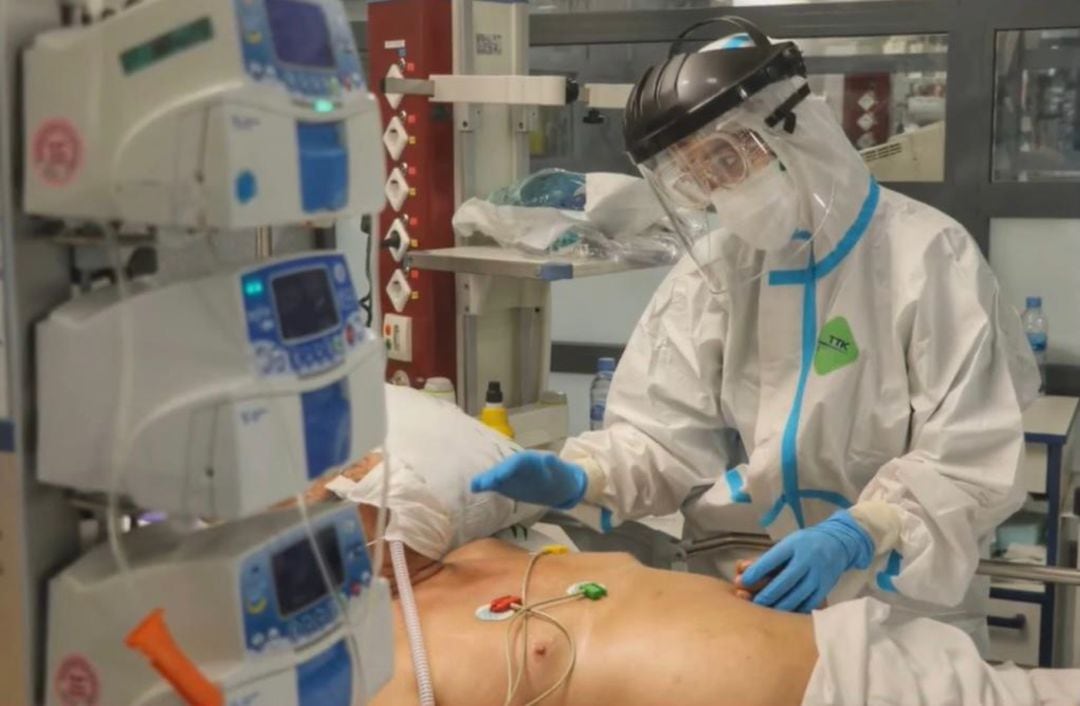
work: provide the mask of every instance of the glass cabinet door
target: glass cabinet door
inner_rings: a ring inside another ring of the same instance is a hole
[[[996,37],[993,178],[1000,182],[1080,181],[1080,29],[1058,29],[1054,30],[1002,31]]]
[[[877,2],[883,0],[531,0],[530,7],[531,12],[552,13],[583,12],[614,12],[634,10],[664,10],[709,8],[728,9],[736,9],[740,7],[753,7],[783,5],[812,4],[844,2],[856,3],[865,2]]]
[[[883,181],[942,181],[944,176],[944,161],[947,35],[933,34],[796,40],[805,55],[812,91],[826,101],[854,146],[862,152],[877,177]],[[624,153],[621,129],[622,111],[593,111],[577,103],[566,108],[543,108],[539,127],[531,140],[532,169],[555,167],[581,171],[634,171]],[[530,70],[537,74],[562,73],[582,83],[634,83],[651,64],[665,60],[669,43],[604,44],[531,47]]]

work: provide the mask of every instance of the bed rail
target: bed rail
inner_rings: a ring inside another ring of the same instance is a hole
[[[996,560],[985,559],[981,560],[975,573],[993,578],[1032,581],[1047,584],[1080,586],[1080,570],[1058,567],[1053,567]],[[731,533],[698,540],[680,542],[678,552],[685,558],[715,551],[734,550],[739,549],[765,551],[772,546],[771,540],[765,535],[738,533]]]

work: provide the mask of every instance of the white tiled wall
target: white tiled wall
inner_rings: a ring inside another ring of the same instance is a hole
[[[549,378],[549,389],[566,394],[569,414],[568,427],[569,434],[573,436],[589,429],[589,410],[590,402],[589,395],[592,376],[584,374],[552,373]]]
[[[1019,311],[1023,310],[1025,296],[1042,295],[1044,310],[1049,321],[1049,336],[1048,359],[1050,363],[1080,364],[1080,220],[1044,219],[997,219],[992,222],[990,245],[990,262],[1008,299]]]
[[[666,267],[626,272],[607,276],[557,282],[552,287],[552,341],[622,345],[626,343],[633,328],[657,287],[667,273]]]
[[[664,268],[621,273],[609,276],[559,282],[552,286],[552,341],[561,342],[625,345],[635,325],[668,269]],[[589,391],[592,375],[555,373],[550,376],[548,388],[568,394],[570,435],[588,429]]]

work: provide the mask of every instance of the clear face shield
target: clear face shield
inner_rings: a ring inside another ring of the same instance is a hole
[[[776,151],[759,132],[736,117],[723,116],[637,165],[671,218],[675,230],[686,251],[702,271],[714,292],[722,291],[733,283],[720,281],[712,265],[720,258],[724,239],[735,236],[757,250],[770,251],[780,249],[794,242],[807,242],[808,234],[803,228],[803,205],[795,180]]]

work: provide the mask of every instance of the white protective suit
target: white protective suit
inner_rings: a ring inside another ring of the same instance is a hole
[[[931,614],[964,625],[973,634],[984,622],[985,583],[969,593],[983,538],[1022,503],[1016,484],[1023,446],[1021,411],[1037,394],[1038,372],[1014,309],[1003,299],[995,278],[971,236],[949,216],[877,185],[824,103],[811,98],[796,106],[797,128],[792,135],[761,125],[759,131],[807,193],[832,194],[826,218],[814,224],[810,244],[796,241],[775,252],[756,251],[737,238],[722,238],[709,277],[728,284],[720,294],[712,293],[701,270],[685,257],[659,288],[633,334],[618,367],[607,402],[605,429],[570,439],[561,457],[580,464],[590,477],[584,505],[602,508],[602,525],[640,516],[676,512],[696,488],[712,486],[697,502],[696,526],[719,532],[733,509],[750,510],[774,539],[819,522],[846,506],[874,538],[877,554],[869,571],[847,574],[830,596],[831,601],[866,592],[916,614]],[[740,108],[765,115],[805,79],[798,78],[769,85]],[[728,440],[737,433],[749,462],[740,463]]]
[[[953,627],[929,619],[893,616],[888,606],[865,597],[813,612],[815,640],[819,656],[803,698],[803,706],[865,706],[892,704],[907,706],[1080,706],[1080,669],[1022,669],[1012,664],[992,666],[983,661],[969,637]]]

